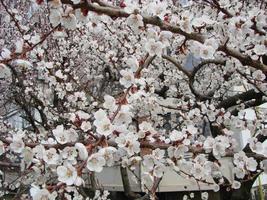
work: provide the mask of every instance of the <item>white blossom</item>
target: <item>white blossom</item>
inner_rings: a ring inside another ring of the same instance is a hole
[[[184,134],[183,133],[176,130],[175,130],[171,132],[170,135],[170,139],[173,141],[178,141],[183,139],[184,138]]]
[[[33,150],[29,147],[25,147],[22,153],[23,161],[23,162],[26,166],[27,167],[32,163],[34,154]]]
[[[233,173],[234,172],[236,177],[240,179],[243,179],[245,175],[245,170],[242,168],[236,167],[233,169]]]
[[[161,164],[159,164],[155,166],[153,170],[153,176],[158,177],[156,178],[161,178],[163,175],[166,169],[165,165]]]
[[[88,152],[85,146],[83,145],[85,144],[80,143],[76,143],[75,146],[76,150],[77,149],[79,157],[81,158],[79,159],[86,160],[88,157]]]
[[[131,123],[132,121],[133,114],[132,113],[130,110],[130,107],[127,105],[122,105],[121,108],[114,121],[114,124],[119,125],[125,124],[127,125]]]
[[[162,160],[165,154],[165,150],[162,150],[158,148],[152,151],[152,155],[158,160]]]
[[[68,142],[76,142],[77,141],[79,136],[75,129],[71,128],[67,130],[66,129],[66,133],[68,140]]]
[[[48,165],[57,165],[59,161],[60,158],[58,152],[57,154],[57,150],[55,148],[51,148],[49,149],[44,152],[43,159]]]
[[[256,171],[258,164],[256,160],[254,158],[250,157],[251,158],[247,158],[246,161],[246,166],[247,170],[252,171],[252,172]]]
[[[120,81],[121,85],[122,85],[127,88],[128,88],[133,84],[135,83],[135,80],[133,72],[129,70],[121,70],[120,73],[123,76],[120,79]]]
[[[114,130],[114,128],[110,121],[107,117],[106,117],[102,118],[102,119],[98,121],[97,118],[94,122],[95,127],[96,125],[96,129],[97,133],[99,133],[101,135],[107,136],[111,135]]]
[[[115,149],[117,148],[111,147],[107,147],[103,148],[99,150],[99,154],[104,157],[106,164],[106,165],[110,167],[114,165],[114,155],[117,150]]]
[[[77,24],[77,20],[75,15],[71,13],[66,16],[62,17],[61,22],[64,27],[68,29],[73,30],[76,28]]]
[[[210,151],[211,151],[215,142],[215,140],[211,137],[209,137],[205,140],[204,145],[205,146],[203,146],[205,150],[209,152]]]
[[[143,21],[143,17],[139,14],[131,14],[127,19],[127,23],[134,31],[138,31],[140,27],[143,27],[144,25]]]
[[[49,19],[53,27],[54,25],[54,27],[61,23],[62,16],[61,15],[60,11],[57,9],[51,9],[50,16],[49,14]]]
[[[89,131],[91,128],[91,123],[88,121],[83,121],[81,125],[81,129],[85,132]]]
[[[10,148],[13,152],[17,153],[21,153],[23,150],[25,146],[25,145],[21,137],[14,137],[11,144],[10,143]]]
[[[68,77],[62,73],[62,70],[58,70],[55,72],[55,76],[61,79],[65,79]]]
[[[257,70],[252,73],[252,77],[257,80],[261,81],[265,80],[266,77],[264,73],[260,70]]]
[[[104,158],[101,154],[95,153],[97,154],[93,154],[88,158],[87,163],[87,167],[90,171],[101,172],[103,170],[103,166],[107,163],[106,162]]]
[[[201,199],[204,200],[208,200],[208,195],[209,197],[208,192],[202,192],[201,195]]]
[[[41,189],[38,187],[33,185],[30,190],[30,193],[33,200],[45,200],[43,199],[51,200],[55,200],[57,196],[57,194],[55,192],[51,193],[46,189],[45,188]]]
[[[103,103],[103,107],[110,110],[114,110],[114,109],[116,106],[116,102],[115,98],[109,95],[105,95],[104,98],[105,102]]]
[[[15,46],[16,44],[16,48],[15,52],[17,53],[21,53],[23,49],[24,41],[21,39],[20,39],[16,41]]]
[[[243,168],[245,165],[247,158],[246,154],[242,151],[239,152],[235,154],[234,155],[234,159],[233,163],[238,167]]]
[[[35,157],[38,159],[43,159],[43,157],[45,153],[46,150],[45,149],[43,145],[38,145],[33,148],[33,152],[35,153]]]
[[[2,49],[0,56],[1,54],[0,59],[0,60],[7,59],[9,59],[11,55],[11,53],[8,49],[4,48],[5,49]]]
[[[61,182],[66,183],[68,185],[73,185],[75,182],[77,178],[77,171],[71,164],[67,163],[66,163],[62,166],[58,166],[57,169],[58,180]]]
[[[204,43],[204,45],[209,46],[210,46],[214,49],[217,50],[219,46],[219,41],[214,38],[208,38],[210,39],[206,39]]]
[[[267,52],[267,47],[264,45],[262,45],[256,44],[254,47],[253,51],[258,55],[261,55],[259,56],[266,54]]]
[[[173,35],[170,31],[161,31],[159,36],[159,40],[162,42],[165,47],[171,46],[170,45],[170,43],[169,42]]]
[[[132,72],[136,72],[139,67],[139,63],[137,59],[135,58],[137,57],[131,56],[133,57],[129,57],[126,61],[127,66],[130,67],[130,68]]]
[[[153,156],[149,155],[145,155],[143,159],[143,166],[149,171],[153,170],[155,164]]]
[[[199,54],[200,57],[204,59],[213,59],[214,57],[215,50],[212,46],[204,45],[200,45]]]
[[[191,173],[193,176],[194,177],[197,179],[201,179],[203,178],[205,174],[204,167],[197,163],[195,164],[194,164],[191,170]]]
[[[140,144],[137,140],[138,138],[139,137],[131,132],[130,132],[126,134],[120,134],[120,136],[115,139],[115,141],[118,145],[118,146],[122,148],[131,156],[135,154],[140,152]]]
[[[239,189],[241,187],[241,183],[237,181],[233,181],[232,186],[233,189]]]
[[[78,154],[76,150],[76,148],[67,146],[67,147],[64,148],[61,154],[62,156],[62,158],[66,159],[73,162],[74,163],[76,163],[76,158]]]
[[[33,43],[31,44],[36,44],[40,42],[41,39],[39,35],[37,34],[33,36],[32,36],[29,42]]]
[[[68,135],[66,130],[65,130],[63,125],[59,125],[52,131],[53,133],[53,134],[55,137],[58,143],[63,144],[65,144],[69,142],[69,133]]]
[[[207,15],[202,15],[202,16],[197,18],[197,16],[192,22],[192,26],[196,27],[200,27],[213,24],[214,22],[214,21],[210,19]]]
[[[155,41],[154,39],[149,39],[145,44],[145,49],[149,54],[150,56],[154,56],[156,55],[160,57],[161,57],[163,48],[163,44],[159,41]]]
[[[80,2],[80,0],[70,0],[75,4],[79,4]]]
[[[79,187],[80,186],[85,186],[85,184],[84,180],[80,177],[78,176],[75,181],[74,184],[75,185]]]
[[[81,120],[88,120],[90,117],[91,116],[87,113],[81,110],[77,111],[76,113]]]

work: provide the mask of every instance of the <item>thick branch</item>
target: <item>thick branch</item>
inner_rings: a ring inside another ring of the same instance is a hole
[[[137,194],[133,192],[132,192],[129,179],[128,177],[127,168],[121,167],[120,168],[121,174],[123,186],[124,192],[126,196],[130,199],[135,199],[140,197],[141,196]]]
[[[218,50],[223,52],[227,55],[233,57],[237,59],[241,62],[242,65],[245,65],[250,66],[254,68],[259,69],[267,73],[267,66],[260,62],[261,61],[252,60],[252,58],[248,55],[243,54],[236,50],[230,48],[225,45],[221,45],[218,49]]]
[[[220,102],[217,106],[217,108],[222,108],[226,109],[239,104],[238,101],[242,101],[245,102],[254,99],[258,100],[256,99],[262,98],[263,94],[262,93],[258,93],[253,89],[250,90],[245,92],[244,92],[240,94],[235,95],[224,100]]]
[[[20,167],[20,164],[16,163],[13,163],[1,161],[0,162],[1,169],[3,167],[13,168],[11,167],[16,167],[16,168]]]

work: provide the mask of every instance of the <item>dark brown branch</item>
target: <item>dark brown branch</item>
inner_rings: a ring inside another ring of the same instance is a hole
[[[136,78],[140,77],[140,74],[143,69],[148,67],[155,58],[157,56],[152,56],[146,55],[146,57],[143,64],[139,66],[139,67],[135,73],[134,75]],[[122,104],[120,103],[117,108],[113,114],[113,115],[110,120],[112,122],[114,121],[119,112],[121,108]],[[121,100],[122,102],[126,100],[127,96],[130,91],[132,87],[131,85],[124,93]]]
[[[260,98],[251,100],[248,101],[243,103],[242,101],[243,105],[244,103],[244,107],[242,107],[242,109],[245,108],[244,109],[256,107],[261,105],[267,102],[264,98]],[[230,111],[232,115],[233,115],[237,116],[239,111],[241,110],[237,107]]]
[[[253,99],[257,99],[262,98],[263,94],[262,93],[258,93],[253,89],[250,90],[245,92],[244,92],[240,94],[235,95],[224,100],[220,102],[217,106],[217,108],[222,108],[227,109],[233,106],[235,106],[239,104],[238,101],[242,101],[245,102]]]
[[[243,77],[251,84],[261,93],[265,96],[267,96],[251,79],[248,78],[246,74],[237,69],[237,72]]]
[[[128,177],[127,168],[121,167],[120,166],[121,175],[124,191],[125,194],[128,199],[132,199],[132,200],[136,199],[140,197],[140,195],[133,192],[132,192],[129,179]]]
[[[38,133],[39,131],[39,130],[35,122],[35,119],[30,107],[28,106],[26,101],[24,97],[19,96],[17,93],[15,96],[15,101],[21,108],[24,112],[26,116],[25,117],[25,118],[31,125],[34,131],[34,132]]]
[[[35,121],[29,108],[27,105],[26,101],[23,95],[21,96],[20,92],[15,92],[14,97],[15,102],[17,103],[24,112],[26,115],[26,120],[31,124],[34,131],[39,132],[39,131],[35,123]],[[20,76],[16,69],[11,65],[7,63],[6,65],[11,71],[13,75],[12,77],[14,84],[16,84],[20,89],[25,90],[25,88],[23,84],[23,81]]]
[[[95,191],[97,187],[97,185],[95,177],[95,173],[93,172],[91,172],[91,174],[89,176],[92,190]]]
[[[202,1],[206,3],[206,4],[211,6],[211,8],[215,8],[216,9],[224,14],[226,14],[224,15],[228,18],[234,17],[233,16],[229,11],[224,8],[221,7],[219,2],[216,0],[208,1],[210,0],[204,0]]]
[[[141,66],[140,64],[140,66],[135,73],[135,77],[139,77],[141,72],[143,69],[148,67],[152,62],[155,58],[157,56],[149,56],[147,54],[144,62]]]
[[[229,18],[233,17],[233,16],[229,11],[219,5],[221,4],[216,0],[212,0],[212,1],[217,9],[223,13]]]
[[[245,65],[250,66],[254,68],[259,69],[267,73],[267,66],[260,62],[261,61],[252,60],[252,58],[248,55],[243,54],[236,50],[229,48],[226,44],[224,45],[219,46],[218,50],[223,52],[227,55],[233,57],[237,59],[241,62],[242,65]]]
[[[13,168],[11,167],[16,167],[16,168],[20,167],[20,164],[16,163],[13,163],[1,161],[0,162],[1,169],[3,167]]]

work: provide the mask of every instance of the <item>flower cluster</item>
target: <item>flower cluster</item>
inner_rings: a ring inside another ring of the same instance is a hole
[[[266,14],[265,1],[249,1],[242,3],[236,0],[231,1],[153,0],[94,1],[70,0],[31,1],[19,0],[17,1],[1,1],[1,27],[0,32],[3,36],[0,40],[0,118],[0,198],[10,192],[24,199],[83,199],[88,188],[96,191],[87,200],[108,199],[109,192],[100,190],[107,185],[97,181],[100,176],[112,176],[108,170],[126,170],[128,174],[135,175],[136,184],[153,199],[162,179],[168,179],[170,172],[177,174],[183,178],[193,180],[199,185],[218,192],[221,187],[230,192],[243,186],[243,182],[252,181],[254,176],[267,171],[267,149],[264,143],[267,135],[266,116],[267,73]],[[7,178],[11,171],[16,176],[12,182]],[[201,199],[208,199],[208,192],[201,192]],[[192,193],[183,197],[191,200],[196,197]],[[122,177],[124,185],[128,179],[126,175]]]

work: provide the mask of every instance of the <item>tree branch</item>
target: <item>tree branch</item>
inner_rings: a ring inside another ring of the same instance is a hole
[[[162,55],[162,58],[167,60],[176,66],[178,70],[182,72],[189,78],[191,77],[191,73],[189,71],[185,70],[185,68],[178,62],[173,58],[167,55]]]
[[[135,200],[134,199],[141,197],[140,196],[140,195],[133,192],[132,192],[129,179],[128,177],[127,168],[121,167],[120,166],[121,175],[124,191],[125,194],[127,198]]]
[[[169,23],[162,20],[159,17],[155,16],[149,17],[145,16],[141,16],[143,17],[143,22],[146,24],[150,24],[156,26],[157,26],[162,30],[168,31],[182,35],[187,39],[185,40],[194,40],[204,44],[206,38],[202,35],[198,33],[188,33],[184,31],[178,26],[169,24]],[[123,18],[127,18],[130,14],[126,12],[122,9],[116,8],[111,7],[101,6],[97,4],[88,2],[88,1],[78,4],[74,5],[72,1],[70,0],[62,0],[62,3],[71,5],[74,9],[85,8],[91,11],[95,12],[99,14],[105,14],[111,17],[116,18],[120,17]],[[259,69],[267,73],[267,66],[262,63],[259,61],[251,60],[253,59],[249,56],[241,53],[239,51],[234,49],[228,48],[226,44],[223,44],[219,46],[218,51],[222,51],[223,52],[227,55],[235,58],[239,60],[243,65],[247,65],[257,69]],[[101,4],[99,1],[97,3]]]
[[[261,93],[257,93],[254,89],[250,89],[252,90],[249,90],[240,94],[237,94],[222,101],[215,107],[220,108],[222,108],[227,109],[233,106],[235,106],[239,104],[238,101],[244,101],[242,102],[248,101],[253,99],[257,99],[262,98],[263,94]]]

